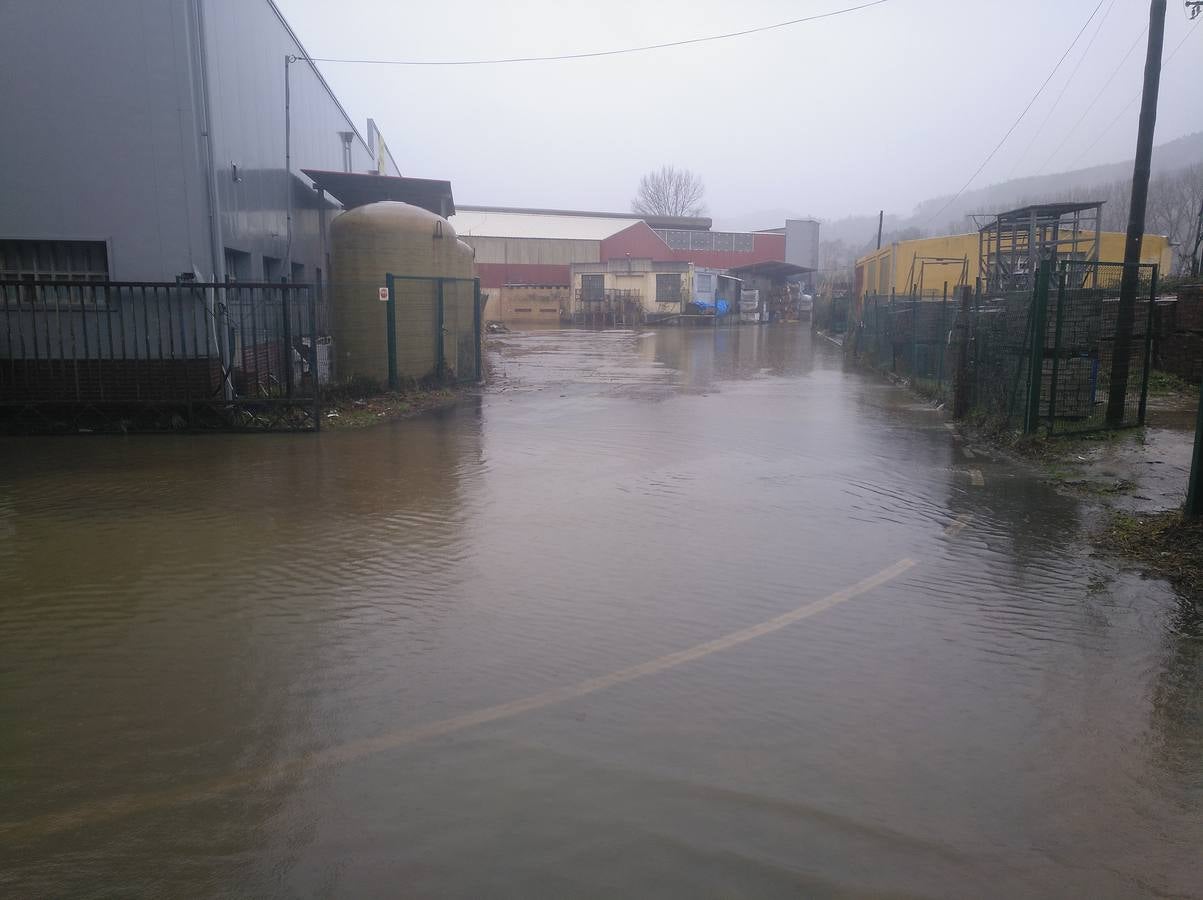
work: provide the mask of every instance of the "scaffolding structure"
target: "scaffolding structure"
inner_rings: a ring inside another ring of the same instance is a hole
[[[1029,205],[995,215],[987,224],[979,227],[979,274],[986,292],[997,293],[1033,290],[1040,262],[1048,258],[1055,268],[1062,260],[1097,264],[1099,257],[1099,240],[1103,200]],[[1097,266],[1084,266],[1080,271],[1096,271]]]

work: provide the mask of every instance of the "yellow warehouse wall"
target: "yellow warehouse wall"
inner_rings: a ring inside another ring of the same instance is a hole
[[[857,258],[856,267],[864,267],[864,290],[870,293],[888,294],[892,288],[898,294],[910,293],[912,286],[909,280],[914,260],[914,278],[917,283],[922,272],[924,293],[941,290],[944,280],[948,281],[951,290],[961,276],[962,263],[920,265],[916,257],[968,258],[968,283],[972,284],[978,275],[979,259],[979,234],[973,233],[945,236],[898,242]],[[1168,273],[1172,262],[1172,251],[1167,237],[1161,235],[1145,234],[1142,244],[1141,262],[1160,265],[1162,273]],[[1102,232],[1098,257],[1104,262],[1123,262],[1126,234],[1118,232]],[[1084,238],[1089,239],[1090,232],[1082,232]]]

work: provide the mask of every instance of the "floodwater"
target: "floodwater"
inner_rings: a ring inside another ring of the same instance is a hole
[[[1203,645],[1182,632],[1183,608],[1168,587],[1089,555],[1089,510],[1012,464],[963,451],[939,414],[871,375],[844,369],[838,349],[801,327],[506,335],[489,350],[496,378],[483,395],[443,413],[361,431],[305,436],[217,436],[12,440],[0,448],[0,896],[49,896],[995,896],[1200,896],[1203,886]]]

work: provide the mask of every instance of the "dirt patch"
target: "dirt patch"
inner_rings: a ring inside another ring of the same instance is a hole
[[[1203,520],[1187,520],[1180,509],[1145,515],[1135,515],[1125,512],[1115,513],[1106,527],[1095,536],[1095,543],[1105,551],[1140,563],[1142,568],[1169,581],[1182,596],[1191,600],[1197,608],[1203,603]]]
[[[323,406],[323,428],[333,430],[351,430],[412,417],[423,413],[451,407],[474,389],[470,387],[444,387],[430,389],[393,392],[387,391],[361,397],[343,397],[326,401]]]

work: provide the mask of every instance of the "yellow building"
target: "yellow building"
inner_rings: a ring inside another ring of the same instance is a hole
[[[896,242],[860,257],[856,262],[856,296],[868,294],[886,295],[893,291],[899,295],[920,292],[928,296],[942,294],[944,282],[948,283],[950,294],[960,285],[973,285],[979,274],[980,259],[979,232]],[[1166,236],[1146,234],[1142,244],[1141,263],[1159,264],[1162,272],[1169,272],[1172,262],[1172,250]],[[1102,232],[1099,244],[1099,260],[1103,262],[1123,262],[1126,234],[1119,232]],[[1080,241],[1093,241],[1093,232],[1084,232],[1079,235]]]

